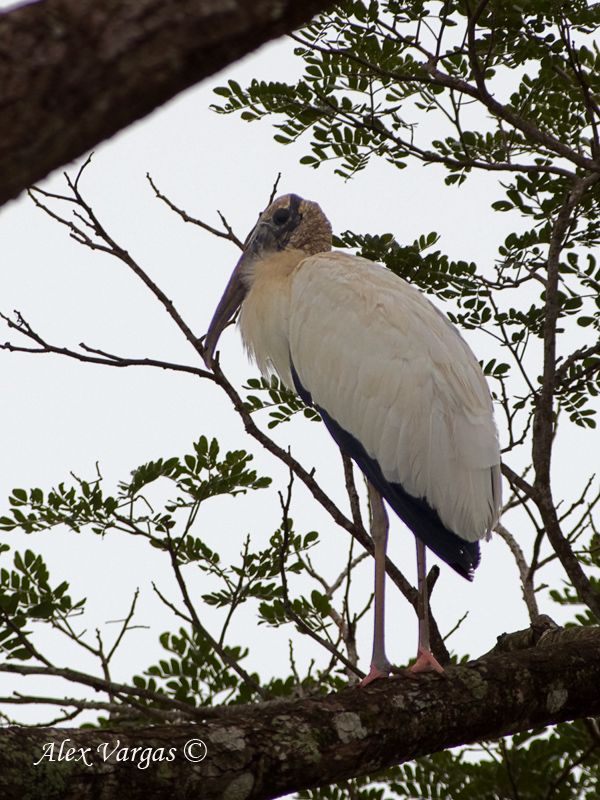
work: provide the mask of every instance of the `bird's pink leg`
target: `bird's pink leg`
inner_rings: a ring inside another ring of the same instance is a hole
[[[419,624],[419,642],[417,660],[408,670],[413,673],[433,671],[443,674],[444,670],[432,653],[430,649],[429,620],[428,616],[429,612],[425,545],[416,537],[417,549],[418,591],[418,601],[417,612]]]
[[[385,654],[384,638],[385,604],[385,564],[389,523],[386,511],[381,496],[368,481],[368,489],[371,512],[371,534],[374,544],[375,568],[375,596],[373,652],[370,672],[361,682],[360,686],[365,686],[377,678],[382,677],[387,677],[391,670],[391,665]]]

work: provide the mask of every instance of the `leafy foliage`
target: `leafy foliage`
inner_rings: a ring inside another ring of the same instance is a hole
[[[221,458],[219,443],[202,436],[193,446],[191,454],[148,462],[132,472],[130,480],[119,483],[116,494],[105,494],[101,473],[92,482],[76,478],[73,485],[61,484],[46,494],[38,487],[28,491],[16,488],[10,497],[11,515],[2,517],[0,523],[5,532],[41,533],[63,524],[78,535],[88,531],[105,536],[117,531],[138,537],[168,556],[182,591],[180,608],[155,588],[158,595],[178,616],[193,624],[160,635],[160,644],[169,656],[133,678],[137,725],[152,721],[158,711],[168,714],[173,702],[190,709],[214,704],[250,702],[259,691],[269,696],[287,696],[300,691],[319,692],[346,684],[334,669],[335,659],[323,670],[310,667],[306,676],[272,677],[263,682],[256,673],[248,674],[240,665],[249,653],[246,647],[224,644],[232,617],[245,603],[253,602],[260,624],[277,627],[293,622],[301,633],[322,632],[333,647],[340,642],[329,634],[334,588],[324,592],[322,582],[307,597],[291,595],[285,575],[303,575],[312,581],[316,577],[308,554],[318,541],[318,532],[294,533],[292,520],[284,515],[285,526],[276,530],[265,549],[253,550],[248,535],[237,563],[227,563],[194,532],[200,506],[214,497],[237,495],[270,486],[270,478],[260,477],[248,466],[253,457],[244,450],[229,451]],[[130,626],[136,602],[108,654],[102,642],[96,648],[71,625],[71,619],[84,613],[86,599],[73,602],[67,593],[69,585],[65,580],[52,589],[48,568],[41,556],[28,549],[24,554],[14,553],[14,569],[0,568],[0,654],[11,660],[40,659],[34,641],[42,624],[100,657],[106,675],[110,659]],[[183,569],[198,568],[216,588],[202,594],[203,604],[225,613],[217,640],[203,626],[189,597]],[[105,726],[131,722],[132,712],[127,702],[112,704],[110,717],[99,716],[98,725]],[[154,511],[147,493],[158,480],[167,481],[173,498],[163,502],[161,510]],[[0,543],[0,558],[6,559],[11,546]],[[347,612],[342,606],[337,620],[345,619]],[[277,385],[269,386],[269,392],[279,392]]]
[[[534,731],[512,737],[509,741],[501,740],[484,744],[478,752],[491,758],[472,762],[465,760],[463,753],[441,752],[417,760],[414,765],[406,764],[387,772],[381,776],[389,786],[392,797],[407,798],[436,798],[451,797],[455,800],[489,800],[489,798],[508,799],[517,796],[523,800],[537,800],[541,797],[551,797],[560,800],[595,796],[594,791],[598,786],[600,764],[597,752],[596,730],[592,724],[580,721],[574,723],[558,725],[548,737],[540,731]]]
[[[276,375],[272,375],[269,380],[263,377],[259,379],[254,378],[250,379],[244,389],[254,391],[267,392],[271,402],[266,402],[257,395],[247,395],[245,407],[250,413],[267,408],[277,407],[277,410],[269,413],[271,420],[268,424],[268,428],[272,429],[281,423],[289,421],[291,417],[301,411],[306,419],[316,422],[321,422],[321,417],[313,408],[306,406],[300,397],[286,388]]]
[[[0,569],[0,614],[7,623],[4,629],[0,629],[0,651],[12,659],[27,660],[34,656],[35,650],[29,644],[25,628],[28,623],[35,621],[61,620],[83,612],[85,599],[73,603],[67,592],[69,585],[65,580],[53,589],[49,584],[49,574],[48,569],[41,556],[28,549],[23,555],[16,551],[14,558],[14,569],[10,571],[4,568]],[[0,547],[0,554],[11,549],[3,543]]]
[[[215,438],[209,443],[204,435],[193,445],[194,453],[186,455],[182,460],[175,457],[146,464],[135,470],[130,481],[120,483],[117,496],[104,496],[101,486],[102,479],[100,475],[94,482],[88,482],[75,478],[77,486],[67,486],[63,483],[49,493],[46,501],[42,489],[32,489],[29,494],[24,489],[15,489],[9,499],[12,517],[4,516],[0,518],[0,530],[10,531],[19,528],[26,533],[46,530],[63,523],[78,533],[84,525],[91,525],[95,533],[103,534],[111,527],[129,525],[152,538],[151,533],[168,533],[175,525],[173,514],[178,510],[191,509],[194,518],[201,503],[213,496],[243,494],[249,489],[266,488],[271,482],[269,478],[258,478],[256,472],[246,468],[253,457],[242,450],[228,452],[223,460],[219,460],[219,446]],[[142,492],[161,477],[171,481],[182,495],[166,506],[167,513],[133,515],[133,505],[144,505]],[[155,545],[160,544],[161,539],[153,539]],[[30,508],[26,515],[22,508]]]

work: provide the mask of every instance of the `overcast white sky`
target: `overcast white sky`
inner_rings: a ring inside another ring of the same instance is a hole
[[[440,248],[450,256],[490,266],[515,220],[493,212],[489,204],[500,197],[493,178],[475,175],[463,187],[444,187],[442,169],[413,166],[401,172],[378,160],[351,182],[344,182],[327,167],[315,171],[297,164],[308,144],[285,148],[273,141],[270,123],[249,124],[210,112],[214,88],[232,77],[244,86],[252,77],[290,81],[300,70],[291,42],[281,41],[267,46],[98,147],[81,183],[82,192],[109,232],[163,288],[196,334],[203,335],[238,255],[234,246],[184,223],[155,198],[145,176],[148,171],[163,193],[188,213],[218,227],[218,208],[243,239],[265,206],[277,173],[281,171],[280,194],[292,191],[320,203],[336,231],[393,232],[401,243],[433,230],[442,234]],[[224,448],[246,447],[256,453],[257,470],[274,477],[277,490],[285,489],[288,476],[246,436],[222,394],[191,376],[140,368],[121,370],[84,365],[64,358],[0,353],[3,390],[0,394],[0,516],[7,508],[7,498],[13,487],[48,489],[74,474],[93,480],[97,461],[109,489],[145,460],[186,454],[199,434],[218,436]],[[67,229],[50,220],[24,196],[0,210],[0,311],[19,310],[35,330],[52,342],[73,347],[80,342],[125,356],[148,357],[198,364],[197,357],[158,303],[121,262],[81,247],[69,238]],[[57,532],[29,537],[1,535],[9,544],[43,553],[50,565],[53,584],[69,579],[73,597],[90,596],[90,637],[97,626],[108,639],[115,627],[107,622],[122,618],[136,586],[141,589],[139,624],[155,627],[131,633],[114,676],[123,681],[162,657],[157,634],[178,627],[152,593],[152,580],[175,600],[176,589],[158,553],[124,537]],[[459,653],[481,654],[493,646],[498,634],[528,625],[517,582],[517,569],[503,542],[496,540],[482,546],[482,562],[472,586],[444,566],[432,603],[442,631],[446,633],[467,610],[470,616],[450,643]],[[198,532],[210,546],[236,553],[248,532],[264,545],[279,523],[278,495],[263,491],[231,501],[211,500],[200,518]],[[336,495],[344,505],[339,455],[324,429],[297,421],[274,432]],[[335,529],[299,487],[292,512],[299,532],[320,529],[323,543],[315,559],[330,579],[342,570],[346,557],[347,535]],[[392,585],[388,589],[388,656],[400,664],[413,655],[416,647],[416,619]],[[254,627],[255,647],[246,665],[266,676],[286,672],[288,629],[276,633]],[[221,365],[239,385],[257,372],[246,360],[237,331],[229,330],[221,342]],[[415,574],[414,539],[398,521],[394,521],[389,553],[412,580]],[[371,641],[370,614],[360,638],[361,667],[368,670]],[[242,644],[254,619],[250,613],[232,628],[230,642]],[[73,652],[48,642],[56,663],[75,665]],[[41,183],[46,190],[63,193],[66,187],[61,171]],[[0,676],[0,696],[14,690],[33,691],[14,679]],[[361,596],[366,599],[372,586],[372,564],[361,569]],[[315,650],[303,640],[297,658],[302,672]],[[205,577],[188,573],[197,596],[208,590]],[[542,610],[558,614],[541,593]],[[73,177],[82,161],[66,168]],[[208,614],[206,624],[216,630],[216,620]],[[0,557],[9,568],[13,553]],[[84,657],[76,666],[92,668]]]

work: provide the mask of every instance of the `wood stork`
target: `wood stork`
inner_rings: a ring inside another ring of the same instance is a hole
[[[210,367],[219,336],[241,304],[239,323],[245,345],[265,376],[275,371],[286,386],[317,408],[336,443],[355,461],[368,479],[375,553],[375,632],[371,670],[363,685],[392,671],[384,649],[384,585],[387,518],[381,496],[416,535],[421,602],[419,617],[419,653],[413,671],[442,670],[429,650],[426,597],[425,545],[469,581],[480,559],[478,540],[489,537],[500,510],[500,456],[490,394],[477,359],[454,326],[422,293],[388,270],[368,260],[331,250],[331,226],[318,205],[291,193],[274,201],[261,215],[246,244],[212,320],[205,342],[205,360]]]

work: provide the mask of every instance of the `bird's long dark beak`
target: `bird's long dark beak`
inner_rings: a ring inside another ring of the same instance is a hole
[[[260,218],[244,243],[244,251],[234,270],[212,319],[204,343],[204,362],[208,368],[212,370],[213,358],[219,337],[227,324],[244,301],[249,289],[248,285],[243,276],[249,262],[260,258],[264,253],[278,250],[282,248],[281,239],[281,231],[277,229],[270,220],[264,220]]]
[[[247,288],[242,278],[242,272],[247,253],[245,252],[240,259],[233,272],[224,293],[212,318],[205,340],[203,357],[208,369],[212,368],[214,352],[221,334],[231,320],[242,303],[247,293]]]
[[[281,237],[280,232],[270,221],[259,219],[258,223],[248,236],[244,245],[244,251],[233,272],[213,317],[205,341],[204,360],[208,368],[212,368],[214,352],[220,336],[224,329],[231,320],[244,300],[249,288],[243,276],[249,262],[255,259],[259,259],[264,253],[280,249],[279,241]]]

